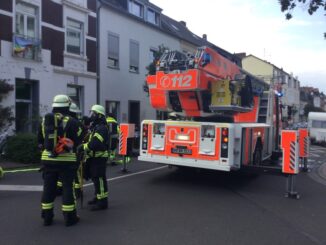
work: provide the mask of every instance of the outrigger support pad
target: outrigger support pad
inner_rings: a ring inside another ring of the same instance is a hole
[[[289,175],[287,175],[286,188],[286,190],[285,197],[295,199],[300,199],[300,195],[299,194],[296,190],[295,185],[295,178],[296,176],[291,174]]]

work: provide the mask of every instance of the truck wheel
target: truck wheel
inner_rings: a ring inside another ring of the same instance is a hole
[[[261,165],[262,159],[262,149],[258,148],[255,150],[255,152],[253,156],[253,164],[257,166],[257,165]]]

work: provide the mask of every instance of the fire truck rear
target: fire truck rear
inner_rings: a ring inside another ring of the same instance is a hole
[[[176,51],[164,53],[157,64],[157,73],[147,76],[147,81],[150,103],[154,109],[175,115],[169,120],[143,120],[141,127],[141,139],[139,160],[181,166],[227,171],[245,169],[265,171],[270,170],[284,174],[298,173],[298,145],[296,136],[285,137],[281,131],[281,107],[279,101],[280,94],[272,86],[243,70],[234,63],[208,47],[199,47],[195,55],[185,55]],[[273,163],[272,159],[284,155],[288,156],[283,164]],[[281,141],[281,132],[282,138],[287,139],[286,142]],[[287,154],[283,154],[285,148]]]

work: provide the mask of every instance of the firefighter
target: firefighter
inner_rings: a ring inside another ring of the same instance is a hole
[[[109,144],[109,156],[112,165],[115,165],[114,159],[116,158],[116,150],[118,142],[118,139],[120,131],[119,126],[113,114],[114,113],[108,113],[106,120],[109,130],[110,137]]]
[[[58,179],[61,178],[62,182],[62,210],[66,226],[70,226],[76,224],[79,220],[79,216],[77,216],[75,195],[73,185],[74,179],[78,165],[76,159],[76,147],[79,143],[78,133],[79,129],[77,121],[71,117],[69,115],[70,98],[66,95],[58,95],[54,97],[52,107],[52,113],[46,114],[44,118],[38,134],[39,143],[43,149],[41,157],[41,161],[43,166],[43,180],[44,180],[42,197],[41,202],[43,223],[46,227],[52,224],[54,215],[54,201],[56,196],[57,184]],[[54,119],[54,124],[50,125],[49,123],[50,119]],[[59,136],[64,136],[61,138],[57,137]],[[50,145],[52,149],[49,148]]]
[[[80,143],[82,141],[83,133],[83,128],[81,123],[78,119],[81,111],[80,110],[76,104],[72,102],[70,105],[69,110],[69,115],[73,118],[78,122],[79,129],[78,133],[79,141]],[[74,181],[74,186],[76,198],[79,198],[81,194],[80,178],[79,171],[77,171],[76,174]],[[62,181],[59,177],[59,179],[57,183],[57,195],[61,195],[62,193]]]
[[[90,128],[91,132],[89,137],[88,142],[84,143],[82,148],[85,152],[87,154],[86,169],[88,168],[90,177],[94,185],[95,193],[95,197],[88,202],[92,211],[107,209],[108,205],[108,193],[106,175],[106,162],[108,158],[108,149],[109,133],[105,117],[105,110],[103,106],[99,105],[93,105],[91,109],[91,114],[90,118],[92,123]]]

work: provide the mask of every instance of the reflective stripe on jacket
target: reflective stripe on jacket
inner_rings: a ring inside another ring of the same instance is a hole
[[[53,154],[49,151],[45,150],[44,149],[41,156],[41,160],[50,161],[67,162],[75,162],[75,164],[77,160],[76,156],[76,153],[71,152],[59,154],[54,157],[50,154]]]
[[[83,147],[87,154],[88,158],[91,157],[103,157],[108,158],[109,154],[108,153],[108,144],[109,134],[108,129],[104,123],[103,122],[97,125],[96,125],[91,134],[87,143],[84,144]]]

